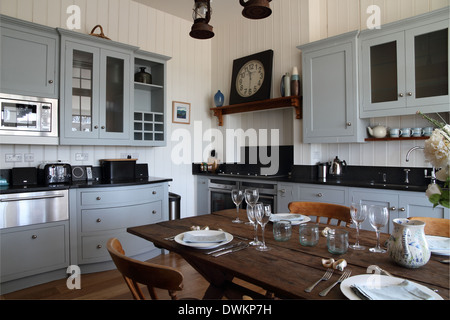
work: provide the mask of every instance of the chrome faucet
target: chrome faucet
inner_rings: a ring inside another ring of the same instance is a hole
[[[409,156],[411,152],[417,149],[424,149],[424,147],[423,147],[416,146],[412,148],[407,152],[406,157],[406,162],[409,162]]]

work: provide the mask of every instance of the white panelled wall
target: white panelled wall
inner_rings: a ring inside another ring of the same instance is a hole
[[[299,45],[359,29],[366,29],[366,22],[370,15],[366,11],[369,6],[374,4],[381,8],[381,24],[388,23],[442,8],[450,5],[450,0],[283,0],[271,2],[272,16],[262,21],[253,21],[236,17],[236,21],[229,21],[226,26],[215,25],[215,36],[212,50],[213,56],[212,89],[215,93],[219,88],[225,95],[225,105],[228,101],[232,66],[232,60],[268,49],[274,49],[274,66],[271,98],[280,97],[280,81],[283,74],[291,72],[294,65],[301,69],[301,53],[295,47]],[[312,165],[319,161],[330,161],[337,155],[351,165],[384,166],[427,166],[422,152],[414,152],[409,163],[405,162],[406,153],[412,146],[423,146],[423,141],[370,142],[361,144],[324,144],[314,145],[302,143],[302,120],[295,119],[293,110],[278,110],[236,115],[228,115],[224,117],[224,126],[220,130],[243,128],[244,131],[250,128],[261,129],[280,129],[280,145],[294,145],[294,164]],[[428,122],[415,115],[371,119],[371,124],[381,124],[391,127],[428,127]]]
[[[167,103],[168,147],[149,148],[137,147],[49,146],[17,145],[0,145],[0,168],[9,168],[16,166],[35,166],[44,161],[66,160],[73,164],[98,165],[98,159],[116,157],[126,154],[139,154],[139,163],[148,163],[150,175],[174,178],[170,190],[182,196],[182,216],[195,215],[195,191],[190,162],[199,160],[199,155],[207,144],[197,135],[194,142],[194,132],[201,135],[212,127],[224,133],[226,129],[279,129],[279,144],[284,145],[294,145],[294,163],[308,165],[330,160],[337,155],[351,165],[384,166],[407,166],[404,159],[408,149],[415,145],[423,145],[423,141],[400,142],[372,142],[361,144],[334,144],[312,145],[302,143],[302,120],[295,119],[293,109],[286,109],[224,116],[224,127],[219,127],[209,108],[213,106],[213,95],[219,89],[225,94],[225,104],[228,104],[233,60],[254,53],[269,49],[274,49],[274,66],[271,96],[275,98],[280,96],[279,85],[282,76],[296,65],[301,73],[301,53],[295,46],[358,29],[365,29],[368,16],[366,10],[369,5],[376,4],[381,8],[382,23],[387,23],[441,8],[450,5],[450,0],[275,0],[270,3],[274,13],[270,17],[261,21],[248,20],[239,15],[222,25],[216,24],[213,17],[221,12],[214,13],[211,23],[214,27],[215,37],[211,40],[195,40],[188,36],[192,22],[156,10],[130,0],[0,0],[0,13],[53,27],[66,27],[67,14],[66,9],[73,3],[81,8],[82,23],[80,32],[88,34],[95,25],[101,24],[106,35],[114,40],[138,46],[145,50],[173,57],[168,63],[168,96]],[[393,127],[404,127],[427,126],[426,122],[416,116],[404,116],[370,119],[373,124],[379,123]],[[172,101],[182,101],[191,103],[191,125],[172,124]],[[4,163],[4,153],[34,153],[34,163]],[[427,166],[421,152],[414,152],[408,166]],[[89,160],[84,162],[75,161],[75,153],[88,153]],[[180,151],[180,145],[193,141],[190,153]],[[225,161],[224,152],[222,145],[215,145],[220,159]],[[173,150],[176,156],[185,156],[184,163],[173,162]],[[178,141],[170,141],[173,132],[182,134]]]
[[[73,165],[99,165],[98,159],[111,158],[120,158],[122,154],[138,154],[138,163],[149,163],[149,175],[172,178],[170,191],[181,195],[181,211],[183,216],[195,215],[195,195],[194,182],[190,157],[181,163],[170,161],[173,147],[181,142],[171,142],[171,132],[182,128],[185,139],[194,134],[193,120],[200,121],[205,130],[210,127],[211,119],[208,108],[211,94],[211,41],[196,41],[188,36],[192,23],[130,0],[0,0],[0,12],[6,15],[52,27],[67,28],[66,21],[69,16],[66,11],[71,4],[78,5],[81,10],[81,30],[75,30],[84,33],[90,33],[93,27],[98,24],[102,25],[105,35],[115,41],[138,46],[144,50],[173,57],[168,63],[167,118],[168,137],[167,147],[123,147],[77,146],[6,145],[0,145],[0,168],[31,166],[37,166],[43,161],[54,161],[59,160],[68,161]],[[191,104],[191,125],[172,124],[172,101],[183,101]],[[5,163],[5,153],[34,153],[34,162]],[[88,153],[89,161],[75,161],[75,153]]]

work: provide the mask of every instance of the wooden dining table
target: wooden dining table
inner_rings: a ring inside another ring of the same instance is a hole
[[[406,279],[427,287],[434,291],[444,299],[449,299],[450,266],[439,261],[449,258],[444,256],[432,255],[429,262],[424,266],[416,269],[409,269],[396,264],[387,253],[372,253],[367,249],[376,245],[376,235],[374,231],[360,230],[360,243],[366,247],[365,251],[349,249],[345,254],[335,255],[328,252],[326,237],[321,235],[318,244],[312,247],[302,246],[299,242],[299,227],[294,225],[291,240],[284,242],[274,240],[271,221],[265,227],[265,238],[269,251],[258,251],[252,246],[245,249],[216,257],[204,253],[208,250],[189,247],[168,238],[190,230],[192,226],[207,227],[211,230],[220,229],[234,236],[231,243],[242,241],[248,242],[254,238],[254,227],[245,223],[237,224],[231,222],[236,216],[236,210],[226,210],[210,214],[127,228],[128,232],[152,242],[157,247],[179,254],[203,276],[210,284],[204,295],[203,299],[220,299],[224,297],[238,299],[245,295],[258,299],[268,298],[283,299],[347,299],[337,284],[325,297],[319,296],[320,292],[338,280],[342,272],[336,269],[330,279],[319,283],[309,294],[304,290],[322,277],[326,270],[322,263],[322,259],[344,259],[348,262],[345,270],[351,270],[351,276],[368,274],[371,266],[375,265],[389,272],[392,276]],[[356,228],[346,228],[349,232],[349,244],[354,243],[356,239]],[[256,291],[235,280],[239,279],[263,289]],[[381,243],[388,239],[389,234],[381,234]],[[319,224],[319,230],[325,229],[326,225]],[[245,214],[240,211],[242,221]],[[261,229],[259,228],[259,238],[261,241]]]

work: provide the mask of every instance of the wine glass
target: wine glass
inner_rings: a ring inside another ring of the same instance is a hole
[[[255,207],[249,206],[247,208],[247,215],[248,219],[250,222],[254,227],[255,234],[254,236],[254,240],[249,243],[250,245],[255,246],[259,245],[262,243],[258,240],[257,233],[257,229],[258,225],[255,214]]]
[[[350,245],[349,247],[355,250],[364,250],[365,246],[360,245],[359,242],[359,232],[361,224],[366,218],[367,216],[367,206],[363,204],[359,203],[352,203],[350,207],[350,209],[351,217],[356,226],[357,235],[356,238],[356,242],[354,245]]]
[[[244,222],[239,219],[239,207],[242,202],[244,198],[244,193],[242,190],[238,189],[233,189],[231,193],[233,203],[236,205],[237,212],[237,216],[235,220],[232,220],[233,223],[242,223]]]
[[[256,221],[261,225],[262,231],[262,241],[261,245],[256,248],[259,251],[266,251],[270,250],[270,248],[266,246],[265,241],[264,235],[265,227],[269,220],[271,215],[271,209],[270,205],[264,205],[261,203],[257,203],[254,208],[254,214],[256,218]]]
[[[244,193],[245,195],[245,200],[247,204],[247,208],[249,207],[253,207],[257,202],[259,198],[259,193],[258,189],[245,189]],[[252,224],[250,220],[250,222],[246,224]]]
[[[370,252],[383,253],[387,252],[386,251],[380,247],[380,230],[386,225],[388,221],[389,213],[388,208],[384,206],[379,206],[373,205],[369,207],[369,217],[370,223],[375,230],[376,231],[377,239],[377,243],[376,247],[372,248],[369,249]]]

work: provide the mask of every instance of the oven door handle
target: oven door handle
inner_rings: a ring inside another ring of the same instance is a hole
[[[64,194],[55,194],[53,195],[44,195],[36,196],[24,197],[12,198],[8,198],[0,199],[0,202],[10,202],[26,200],[33,200],[48,199],[55,198],[64,197]]]

